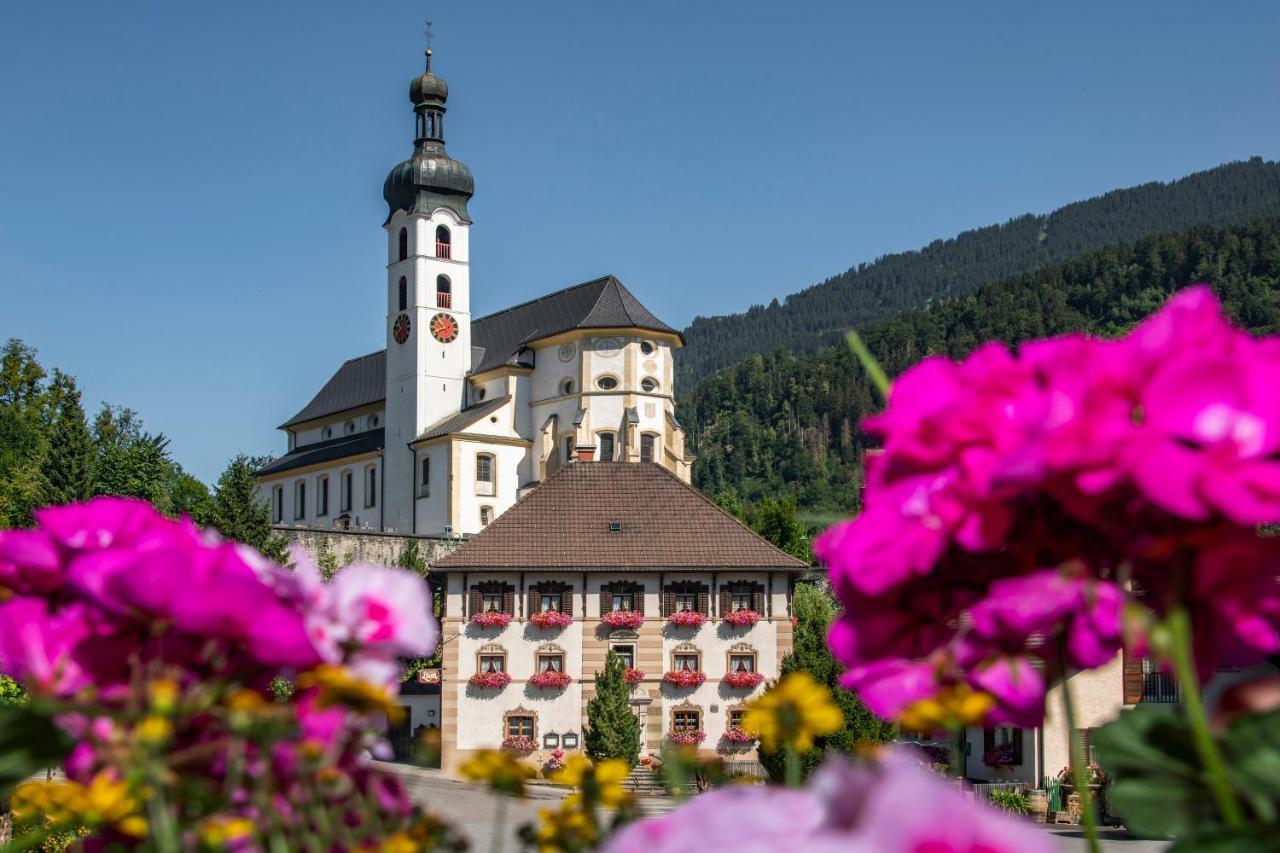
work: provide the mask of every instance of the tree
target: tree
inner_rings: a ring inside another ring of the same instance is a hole
[[[184,471],[180,465],[174,463],[172,467],[172,479],[169,487],[172,513],[177,516],[186,515],[198,521],[209,516],[211,497],[209,490],[200,480]]]
[[[793,650],[783,659],[780,669],[783,676],[798,670],[806,671],[819,682],[829,687],[844,717],[844,727],[835,734],[816,739],[814,748],[801,756],[805,778],[818,766],[827,750],[850,753],[859,742],[886,742],[894,737],[894,726],[876,717],[850,692],[839,687],[838,681],[842,668],[832,655],[826,644],[827,629],[838,613],[837,604],[825,588],[810,582],[797,585],[793,599],[793,611],[797,622]],[[770,754],[760,751],[760,761],[773,781],[782,782],[785,776],[784,757],[781,752]]]
[[[168,453],[168,439],[161,434],[153,435],[144,431],[141,420],[133,410],[104,404],[95,420],[94,435],[98,456],[94,469],[93,494],[138,498],[150,502],[159,512],[172,513],[172,492],[174,465]]]
[[[790,495],[779,498],[763,498],[751,516],[750,526],[759,534],[784,552],[808,562],[812,562],[811,541],[805,526],[798,520],[796,499]]]
[[[607,654],[604,673],[596,672],[596,694],[587,704],[587,724],[584,730],[584,747],[588,756],[595,760],[615,758],[625,759],[632,767],[637,762],[641,746],[641,735],[639,719],[630,707],[630,688],[625,681],[625,668],[622,660],[611,649]]]
[[[31,511],[40,505],[42,490],[40,468],[46,445],[44,417],[45,381],[46,373],[37,360],[35,351],[17,339],[9,339],[0,355],[0,527],[24,526],[31,524]]]
[[[92,494],[96,450],[81,403],[81,395],[72,378],[56,370],[50,389],[50,408],[49,445],[41,464],[42,493],[41,502],[45,505],[55,505],[87,500]]]
[[[271,522],[270,510],[267,502],[259,497],[255,471],[265,463],[263,459],[241,454],[233,458],[218,479],[205,517],[196,521],[218,530],[222,536],[254,547],[269,559],[283,564],[287,554],[287,543],[284,537],[275,534]]]

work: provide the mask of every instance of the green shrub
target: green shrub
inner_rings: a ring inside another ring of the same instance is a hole
[[[994,789],[989,794],[990,802],[996,807],[1012,814],[1025,815],[1030,814],[1031,806],[1028,796],[1019,790]]]

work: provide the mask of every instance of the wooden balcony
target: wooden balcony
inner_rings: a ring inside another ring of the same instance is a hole
[[[451,293],[437,292],[437,308],[451,308]]]

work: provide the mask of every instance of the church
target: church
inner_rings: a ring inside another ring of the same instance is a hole
[[[684,432],[675,416],[673,351],[683,345],[682,335],[652,314],[616,277],[606,275],[491,314],[471,316],[469,201],[475,189],[471,171],[445,152],[446,81],[432,72],[428,49],[425,73],[409,83],[415,118],[414,155],[392,168],[382,188],[387,207],[386,348],[345,361],[307,404],[279,427],[287,434],[288,451],[258,470],[261,497],[269,502],[274,524],[301,528],[365,530],[411,536],[464,535],[480,531],[561,466],[577,460],[656,463],[687,483],[692,459],[684,448]]]

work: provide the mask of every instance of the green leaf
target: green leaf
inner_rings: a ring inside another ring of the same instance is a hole
[[[1253,714],[1236,717],[1225,737],[1230,776],[1237,787],[1254,795],[1266,797],[1272,800],[1280,800],[1280,709],[1266,714]]]
[[[1111,783],[1108,792],[1108,810],[1118,815],[1131,833],[1144,838],[1163,838],[1190,833],[1214,818],[1213,802],[1206,790],[1199,785],[1172,778],[1165,779],[1154,774],[1132,778],[1121,777]]]
[[[72,739],[45,714],[30,704],[0,706],[0,799],[5,799],[18,783],[47,768],[59,765],[70,752],[74,744]]]
[[[1259,828],[1232,830],[1220,827],[1212,827],[1181,838],[1169,849],[1168,853],[1280,853],[1280,827]]]

